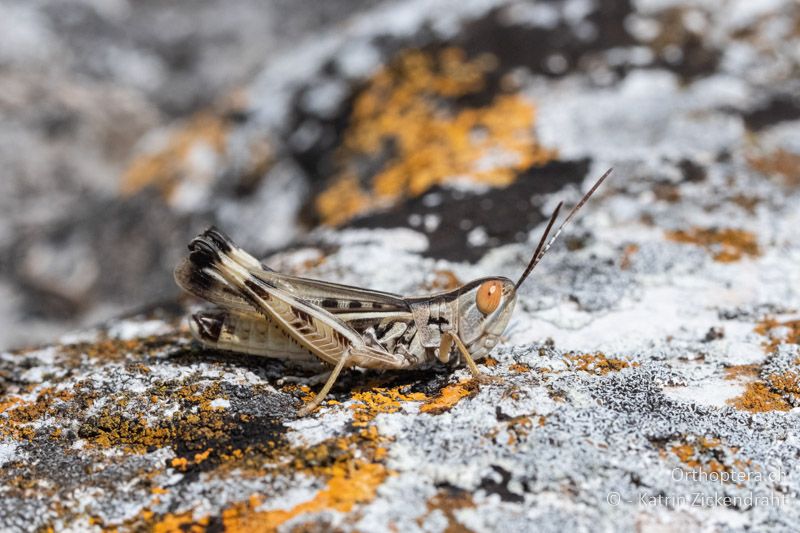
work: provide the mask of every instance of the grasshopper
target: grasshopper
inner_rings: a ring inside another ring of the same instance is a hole
[[[222,232],[212,227],[191,241],[188,256],[175,269],[175,280],[182,289],[219,306],[215,309],[192,314],[190,328],[194,337],[207,347],[282,359],[301,364],[322,362],[333,367],[323,387],[299,414],[303,416],[311,412],[323,401],[343,369],[355,367],[380,370],[425,368],[435,364],[465,363],[479,383],[494,379],[481,373],[475,362],[486,357],[499,341],[513,313],[518,289],[550,248],[566,225],[610,173],[609,168],[570,212],[551,238],[547,239],[563,204],[559,203],[552,214],[530,262],[516,283],[506,277],[489,277],[477,279],[453,290],[430,295],[410,297],[283,274],[271,269],[238,247]]]

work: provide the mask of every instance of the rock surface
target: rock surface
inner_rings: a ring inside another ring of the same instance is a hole
[[[140,291],[140,304],[161,297],[169,302],[62,337],[56,344],[0,354],[0,529],[243,530],[473,531],[514,530],[793,530],[800,517],[797,457],[800,451],[800,178],[800,10],[794,2],[731,1],[721,10],[695,2],[570,0],[529,4],[482,2],[413,2],[369,8],[337,31],[320,35],[266,65],[239,100],[234,99],[154,134],[121,179],[128,196],[95,203],[92,213],[109,214],[110,224],[70,213],[41,238],[14,240],[14,260],[3,260],[5,272],[29,278],[37,294],[68,302]],[[573,202],[610,165],[615,172],[524,286],[506,339],[480,367],[503,381],[478,387],[464,369],[435,368],[407,373],[348,372],[320,409],[304,419],[295,414],[319,386],[312,376],[269,359],[205,350],[189,339],[184,316],[200,304],[168,295],[169,273],[190,236],[211,220],[280,271],[406,294],[430,293],[483,275],[519,276],[556,202]]]

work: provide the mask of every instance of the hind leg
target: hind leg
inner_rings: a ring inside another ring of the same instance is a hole
[[[317,385],[327,381],[333,371],[326,371],[308,377],[300,376],[284,376],[277,380],[277,385],[292,384],[298,384],[302,383],[308,385]]]

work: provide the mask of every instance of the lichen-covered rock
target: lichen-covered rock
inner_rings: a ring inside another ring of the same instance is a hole
[[[116,215],[99,228],[89,216],[53,226],[47,243],[19,238],[4,267],[36,294],[70,302],[90,293],[97,302],[112,291],[169,302],[68,335],[52,345],[0,354],[0,529],[243,530],[473,531],[514,530],[794,530],[797,522],[800,383],[800,200],[799,9],[794,2],[731,1],[724,10],[690,2],[586,1],[536,3],[418,1],[373,8],[336,33],[320,35],[266,66],[238,99],[155,134],[123,175],[128,196],[92,208]],[[483,275],[518,276],[527,262],[547,216],[560,199],[570,203],[610,165],[615,171],[524,286],[505,340],[480,367],[501,382],[478,386],[465,370],[438,368],[408,372],[346,372],[318,411],[302,419],[296,414],[320,386],[316,377],[269,359],[205,350],[190,339],[183,317],[199,303],[171,297],[169,272],[190,235],[214,220],[243,245],[280,271],[410,295],[442,290]],[[65,276],[32,269],[34,256],[64,265]],[[60,254],[85,262],[74,272]]]
[[[798,305],[796,214],[775,200],[758,215],[740,214],[758,243],[758,254],[722,258],[705,243],[686,243],[642,220],[637,177],[616,180],[588,207],[579,224],[580,246],[572,251],[560,246],[545,261],[524,291],[507,339],[482,365],[483,372],[503,378],[500,383],[478,386],[465,370],[431,369],[405,373],[346,373],[319,411],[303,419],[295,414],[317,387],[312,377],[273,360],[205,350],[190,340],[178,309],[159,309],[69,336],[57,345],[1,355],[0,452],[4,529],[73,528],[274,530],[316,526],[360,530],[444,530],[450,527],[486,531],[508,526],[562,531],[566,524],[582,530],[700,526],[737,530],[745,525],[789,529],[798,516],[795,458],[798,451],[796,405],[800,352],[796,331]],[[529,244],[501,246],[473,265],[428,258],[425,235],[411,230],[350,230],[316,232],[314,245],[268,258],[269,263],[290,272],[410,293],[428,290],[443,270],[459,281],[494,273],[513,275],[523,268]],[[716,186],[709,178],[694,184],[696,198],[710,198]],[[689,216],[700,200],[682,199],[677,212],[663,217]],[[739,251],[738,239],[720,245]]]

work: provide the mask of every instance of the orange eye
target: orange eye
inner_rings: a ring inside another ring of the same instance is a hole
[[[487,315],[496,310],[500,303],[502,294],[502,284],[497,281],[486,281],[479,287],[476,298],[476,303],[479,310],[482,314]]]

